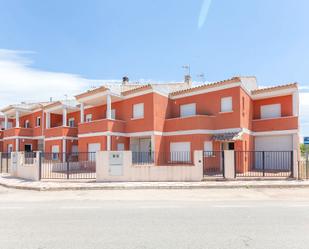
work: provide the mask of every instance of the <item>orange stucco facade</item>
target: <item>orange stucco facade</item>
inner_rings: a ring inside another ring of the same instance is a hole
[[[87,152],[92,144],[99,144],[99,150],[131,150],[138,139],[148,138],[151,143],[151,150],[160,153],[170,153],[171,143],[179,143],[190,142],[190,152],[197,150],[204,150],[205,142],[211,142],[213,151],[223,150],[226,143],[233,143],[234,150],[243,151],[251,151],[255,149],[255,139],[256,135],[265,136],[274,136],[279,132],[283,134],[298,134],[299,124],[298,115],[295,111],[295,95],[298,91],[296,85],[290,85],[284,88],[285,92],[279,87],[272,88],[261,91],[257,90],[253,91],[243,86],[240,82],[237,86],[238,78],[221,82],[181,91],[176,91],[167,94],[156,90],[150,86],[138,88],[117,95],[105,89],[86,92],[76,97],[77,103],[74,108],[69,108],[59,104],[59,108],[53,103],[51,108],[47,105],[19,116],[19,126],[4,130],[0,132],[0,150],[6,152],[9,145],[14,150],[25,150],[25,144],[32,144],[32,150],[40,149],[51,153],[53,146],[58,146],[59,152],[71,153],[73,146],[78,146],[78,152]],[[271,119],[261,119],[261,106],[280,104],[281,108],[281,116]],[[181,111],[182,105],[195,104],[195,109],[193,114],[182,116]],[[143,114],[136,118],[133,114],[136,104],[143,104]],[[222,112],[222,102],[223,98],[231,98],[230,109]],[[230,134],[235,132],[235,138],[225,139],[216,139],[216,134]],[[108,118],[107,114],[108,108],[114,111],[114,118]],[[65,125],[62,112],[63,108],[68,108]],[[107,93],[112,94],[110,107],[107,106]],[[219,158],[210,157],[206,159],[212,164]],[[91,120],[85,119],[91,113]],[[30,123],[25,127],[26,119]],[[39,148],[39,144],[43,144],[43,149]],[[41,117],[40,124],[36,120]],[[244,157],[244,163],[248,163]],[[69,124],[73,118],[74,122]],[[15,127],[16,122],[13,118]],[[84,104],[83,111],[81,109]]]

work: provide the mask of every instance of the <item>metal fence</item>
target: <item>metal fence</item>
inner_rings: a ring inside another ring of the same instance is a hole
[[[34,160],[36,157],[36,152],[25,152],[24,156],[25,162],[26,165],[33,164],[34,164]]]
[[[235,151],[235,177],[291,177],[293,174],[293,151]]]
[[[10,171],[11,157],[11,153],[7,152],[3,152],[2,154],[1,152],[0,163],[0,173],[9,173]]]
[[[224,151],[203,151],[203,172],[204,176],[220,177],[224,177]]]
[[[132,164],[137,165],[157,165],[161,166],[168,165],[189,165],[193,164],[193,153],[189,151],[180,151],[178,152],[132,152]]]
[[[40,166],[40,178],[43,179],[96,179],[96,153],[92,152],[64,153],[48,153],[44,152],[40,154],[39,164]]]

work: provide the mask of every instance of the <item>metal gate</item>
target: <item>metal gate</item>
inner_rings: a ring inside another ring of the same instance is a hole
[[[72,153],[49,153],[41,152],[39,161],[40,169],[40,179],[96,179],[96,152],[88,152],[82,153],[84,152]]]
[[[235,151],[235,177],[291,177],[293,174],[293,151]]]
[[[11,153],[7,152],[3,152],[2,154],[1,152],[0,165],[0,173],[9,173],[10,171],[11,157]]]
[[[219,177],[223,177],[225,176],[224,171],[224,151],[203,151],[203,172],[204,176]]]

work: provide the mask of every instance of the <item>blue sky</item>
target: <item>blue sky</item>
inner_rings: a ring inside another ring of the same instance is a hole
[[[138,0],[60,1],[14,0],[6,1],[0,0],[0,90],[4,96],[0,101],[0,106],[5,105],[12,101],[33,100],[31,91],[37,91],[35,98],[42,100],[50,96],[61,98],[66,93],[70,95],[109,79],[120,79],[125,74],[132,80],[178,81],[184,79],[182,65],[190,63],[192,76],[195,81],[202,80],[196,76],[203,73],[207,81],[217,81],[236,75],[256,75],[259,85],[264,86],[298,81],[302,89],[301,97],[303,134],[309,134],[309,112],[309,96],[307,92],[309,88],[309,46],[309,1],[305,0],[204,0],[155,0]]]

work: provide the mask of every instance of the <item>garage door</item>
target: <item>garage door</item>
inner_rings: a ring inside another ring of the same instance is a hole
[[[291,135],[283,135],[279,136],[263,136],[255,137],[255,150],[258,151],[256,154],[256,168],[263,168],[263,160],[265,169],[275,169],[290,170],[292,162],[291,161],[292,157],[293,143],[293,139]],[[259,151],[264,151],[264,158],[262,157],[262,153]]]
[[[175,142],[170,144],[170,154],[171,152],[170,158],[172,162],[190,162],[191,160],[191,143],[189,142]]]

